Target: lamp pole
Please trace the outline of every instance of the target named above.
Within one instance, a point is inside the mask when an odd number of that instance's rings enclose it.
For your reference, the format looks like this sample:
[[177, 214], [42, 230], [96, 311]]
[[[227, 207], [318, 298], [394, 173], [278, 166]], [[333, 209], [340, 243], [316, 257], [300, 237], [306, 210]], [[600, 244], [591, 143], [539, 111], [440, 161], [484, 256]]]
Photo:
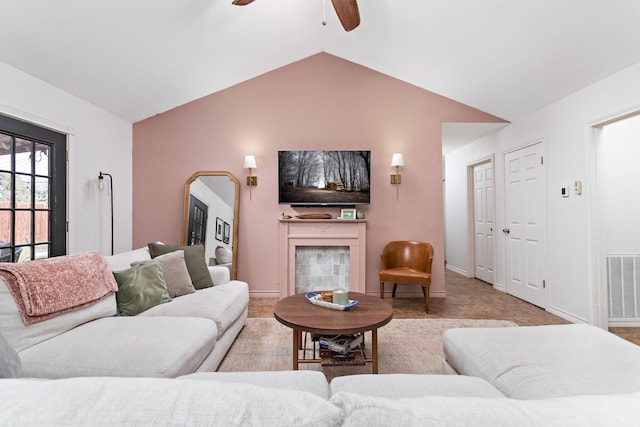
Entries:
[[111, 240], [111, 255], [114, 255], [114, 217], [113, 194], [113, 179], [111, 174], [100, 171], [98, 179], [99, 179], [99, 188], [101, 191], [104, 187], [103, 181], [105, 176], [109, 178], [109, 182], [110, 206]]

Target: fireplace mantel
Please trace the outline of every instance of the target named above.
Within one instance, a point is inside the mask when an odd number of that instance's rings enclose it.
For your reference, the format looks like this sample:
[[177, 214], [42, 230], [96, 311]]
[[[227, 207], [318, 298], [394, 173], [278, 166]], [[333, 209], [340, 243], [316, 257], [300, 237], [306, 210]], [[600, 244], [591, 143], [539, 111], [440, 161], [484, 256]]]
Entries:
[[349, 256], [350, 272], [349, 291], [365, 293], [366, 261], [366, 220], [350, 220], [328, 219], [321, 220], [311, 219], [306, 220], [294, 219], [287, 220], [281, 219], [279, 227], [279, 276], [280, 298], [295, 294], [295, 250], [297, 246], [326, 246], [349, 247]]

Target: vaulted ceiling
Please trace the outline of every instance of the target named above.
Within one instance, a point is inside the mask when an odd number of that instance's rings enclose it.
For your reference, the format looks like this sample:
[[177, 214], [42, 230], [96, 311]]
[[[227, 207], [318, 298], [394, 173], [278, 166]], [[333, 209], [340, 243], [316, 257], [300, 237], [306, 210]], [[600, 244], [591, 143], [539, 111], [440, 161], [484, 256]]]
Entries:
[[135, 122], [320, 52], [332, 54], [445, 96], [510, 121], [537, 110], [592, 83], [640, 61], [640, 0], [358, 0], [362, 24], [352, 32], [343, 31], [329, 0], [258, 0], [247, 6], [233, 6], [229, 0], [4, 0], [0, 1], [0, 60], [131, 122]]

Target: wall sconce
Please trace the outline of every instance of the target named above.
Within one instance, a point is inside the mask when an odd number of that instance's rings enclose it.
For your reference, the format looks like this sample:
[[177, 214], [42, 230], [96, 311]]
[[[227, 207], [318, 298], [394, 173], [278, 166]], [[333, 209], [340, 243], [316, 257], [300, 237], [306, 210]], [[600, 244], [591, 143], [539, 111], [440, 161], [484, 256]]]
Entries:
[[399, 199], [399, 184], [401, 184], [401, 176], [399, 172], [399, 168], [405, 165], [404, 162], [403, 157], [401, 153], [394, 153], [392, 157], [391, 166], [395, 168], [395, 174], [391, 174], [390, 179], [391, 184], [396, 185], [396, 198]]
[[252, 170], [257, 168], [256, 160], [254, 155], [246, 155], [244, 159], [244, 168], [248, 170], [249, 174], [246, 181], [250, 191], [250, 201], [251, 199], [251, 186], [257, 186], [257, 176], [252, 175]]
[[115, 254], [114, 253], [114, 218], [113, 195], [113, 188], [112, 175], [108, 173], [104, 173], [100, 170], [98, 178], [98, 187], [100, 191], [104, 191], [104, 177], [109, 177], [109, 183], [110, 189], [109, 193], [110, 197], [111, 218], [111, 255]]
[[399, 167], [406, 165], [404, 164], [403, 155], [400, 153], [394, 153], [392, 157], [391, 166], [396, 168], [395, 169], [395, 173], [390, 176], [391, 180], [391, 184], [401, 184], [401, 176], [399, 172]]

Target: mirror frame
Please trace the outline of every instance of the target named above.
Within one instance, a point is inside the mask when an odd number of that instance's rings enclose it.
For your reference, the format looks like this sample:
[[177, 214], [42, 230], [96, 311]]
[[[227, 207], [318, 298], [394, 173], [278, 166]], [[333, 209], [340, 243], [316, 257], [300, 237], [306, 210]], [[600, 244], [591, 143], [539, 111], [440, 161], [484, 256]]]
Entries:
[[233, 238], [231, 247], [232, 249], [232, 264], [230, 276], [231, 280], [237, 280], [237, 260], [238, 250], [237, 246], [238, 238], [239, 208], [240, 186], [239, 182], [234, 175], [227, 171], [197, 171], [185, 182], [184, 205], [183, 218], [182, 241], [182, 245], [187, 245], [188, 239], [189, 200], [190, 198], [190, 186], [198, 177], [205, 176], [220, 176], [227, 177], [234, 184], [235, 190], [233, 211], [234, 209], [234, 219], [232, 227]]

